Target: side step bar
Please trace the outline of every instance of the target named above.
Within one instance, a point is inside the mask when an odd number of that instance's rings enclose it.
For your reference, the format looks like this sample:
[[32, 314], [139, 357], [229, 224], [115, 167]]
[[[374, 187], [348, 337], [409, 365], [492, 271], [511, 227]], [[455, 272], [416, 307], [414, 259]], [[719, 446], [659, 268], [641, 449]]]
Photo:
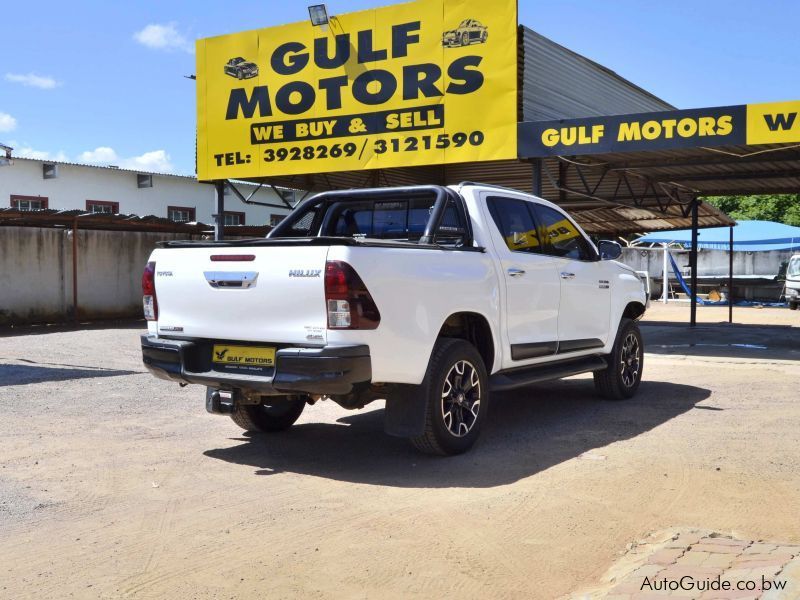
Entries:
[[601, 370], [607, 368], [607, 362], [605, 358], [600, 356], [588, 356], [554, 363], [503, 371], [491, 375], [489, 381], [490, 387], [493, 392], [505, 391], [527, 386], [539, 382], [557, 379], [579, 374]]

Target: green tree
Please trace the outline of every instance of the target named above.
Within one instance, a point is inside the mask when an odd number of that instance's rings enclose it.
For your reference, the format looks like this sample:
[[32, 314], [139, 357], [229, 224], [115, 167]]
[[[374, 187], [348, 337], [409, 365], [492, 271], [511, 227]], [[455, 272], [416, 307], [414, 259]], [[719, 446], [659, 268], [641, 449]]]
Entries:
[[800, 227], [800, 194], [772, 194], [770, 195], [735, 196], [726, 196], [708, 197], [704, 200], [715, 206], [737, 220], [762, 220], [778, 222]]

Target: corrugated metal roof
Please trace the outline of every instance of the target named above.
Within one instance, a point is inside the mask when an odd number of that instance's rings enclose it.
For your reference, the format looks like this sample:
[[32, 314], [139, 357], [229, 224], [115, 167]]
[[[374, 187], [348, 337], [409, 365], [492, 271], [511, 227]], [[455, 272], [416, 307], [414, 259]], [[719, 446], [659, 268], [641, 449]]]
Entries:
[[[276, 184], [291, 186], [304, 185], [314, 191], [382, 186], [429, 184], [457, 184], [463, 181], [471, 181], [506, 187], [529, 193], [533, 193], [533, 169], [530, 163], [517, 160], [462, 163], [431, 167], [400, 168], [371, 171], [356, 171], [274, 178]], [[661, 207], [654, 198], [644, 199], [643, 204], [603, 202], [561, 193], [548, 179], [543, 178], [542, 196], [568, 210], [582, 227], [590, 234], [612, 234], [635, 233], [687, 227], [691, 225], [691, 218], [683, 213], [680, 206]], [[699, 220], [701, 227], [729, 225], [734, 221], [713, 206], [703, 203], [699, 210]], [[600, 187], [604, 193], [613, 194], [615, 185], [610, 181]], [[550, 171], [558, 172], [558, 159], [554, 158], [547, 161]], [[641, 192], [644, 184], [632, 180], [636, 192]], [[569, 180], [570, 184], [577, 185], [577, 181]]]
[[646, 178], [657, 183], [667, 183], [679, 186], [694, 195], [703, 196], [738, 194], [798, 193], [800, 189], [800, 145], [736, 146], [716, 148], [695, 148], [675, 150], [587, 155], [574, 159], [599, 172], [606, 169], [616, 172], [624, 172]]
[[533, 121], [621, 114], [674, 109], [673, 106], [627, 80], [611, 70], [552, 41], [527, 27], [520, 27], [520, 76], [522, 96], [521, 121]]
[[12, 160], [17, 161], [22, 161], [61, 165], [108, 170], [108, 171], [134, 173], [137, 174], [159, 176], [185, 179], [196, 180], [195, 176], [191, 175], [185, 175], [161, 172], [157, 172], [142, 170], [136, 170], [121, 168], [117, 166], [88, 164], [72, 162], [14, 156], [12, 151]]

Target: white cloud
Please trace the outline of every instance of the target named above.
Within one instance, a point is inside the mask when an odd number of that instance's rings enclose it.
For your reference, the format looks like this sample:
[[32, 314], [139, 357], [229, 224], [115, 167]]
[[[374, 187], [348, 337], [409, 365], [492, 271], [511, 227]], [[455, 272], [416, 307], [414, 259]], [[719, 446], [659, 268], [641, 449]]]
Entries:
[[8, 73], [4, 76], [7, 81], [20, 84], [31, 87], [36, 87], [42, 89], [53, 89], [61, 84], [53, 78], [48, 76], [41, 76], [33, 73], [21, 74]]
[[147, 152], [142, 155], [122, 160], [120, 166], [127, 169], [147, 171], [167, 173], [175, 173], [175, 168], [171, 162], [170, 156], [163, 150], [154, 150], [156, 151]]
[[9, 144], [14, 148], [13, 152], [13, 156], [21, 158], [28, 158], [38, 160], [50, 160], [62, 162], [69, 162], [68, 156], [63, 151], [55, 152], [37, 150], [28, 146], [17, 147], [13, 144]]
[[96, 164], [108, 164], [113, 163], [119, 159], [115, 151], [109, 147], [99, 147], [94, 150], [81, 153], [78, 158], [80, 162]]
[[177, 30], [174, 23], [166, 24], [149, 24], [141, 30], [134, 33], [133, 37], [136, 41], [145, 46], [152, 49], [163, 50], [179, 50], [191, 53], [194, 53], [194, 45], [182, 34]]
[[79, 155], [79, 161], [84, 163], [104, 165], [112, 164], [125, 169], [153, 172], [173, 173], [175, 168], [168, 153], [164, 150], [156, 150], [132, 157], [120, 157], [114, 149], [109, 147], [99, 147], [93, 150], [84, 152]]
[[16, 119], [9, 114], [0, 111], [0, 132], [8, 132], [13, 131], [16, 127], [17, 123]]

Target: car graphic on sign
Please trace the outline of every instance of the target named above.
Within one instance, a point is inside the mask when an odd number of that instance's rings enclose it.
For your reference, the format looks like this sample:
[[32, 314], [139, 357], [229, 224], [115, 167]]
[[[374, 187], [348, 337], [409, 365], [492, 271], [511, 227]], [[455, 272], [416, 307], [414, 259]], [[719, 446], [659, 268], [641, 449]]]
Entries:
[[474, 43], [482, 43], [486, 42], [488, 35], [488, 28], [475, 19], [465, 19], [454, 29], [445, 31], [442, 36], [442, 45], [445, 47], [450, 47], [467, 46]]
[[236, 57], [229, 60], [224, 67], [224, 73], [239, 80], [257, 77], [259, 72], [258, 67], [255, 63], [248, 61], [242, 57]]

